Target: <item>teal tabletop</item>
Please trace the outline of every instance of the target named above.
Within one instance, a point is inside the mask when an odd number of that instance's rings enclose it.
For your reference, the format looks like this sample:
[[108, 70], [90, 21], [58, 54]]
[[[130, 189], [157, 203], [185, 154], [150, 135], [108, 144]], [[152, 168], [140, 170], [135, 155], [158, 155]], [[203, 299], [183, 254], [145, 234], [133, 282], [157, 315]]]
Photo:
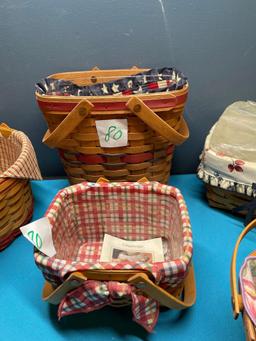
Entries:
[[[232, 253], [236, 241], [243, 227], [243, 219], [226, 212], [210, 208], [205, 198], [205, 187], [194, 175], [178, 175], [170, 177], [170, 184], [180, 189], [188, 206], [193, 231], [194, 251], [193, 259], [195, 270], [197, 293], [196, 304], [191, 308], [181, 312], [165, 309], [161, 309], [159, 320], [153, 333], [148, 333], [133, 321], [130, 307], [120, 308], [106, 307], [100, 310], [87, 314], [82, 314], [66, 317], [59, 321], [57, 317], [57, 307], [41, 301], [41, 293], [44, 282], [42, 275], [34, 263], [33, 256], [33, 246], [22, 236], [16, 239], [10, 246], [0, 253], [1, 274], [0, 287], [0, 341], [25, 340], [55, 341], [66, 340], [124, 340], [128, 341], [137, 340], [159, 341], [174, 340], [240, 341], [244, 339], [243, 325], [241, 317], [235, 322], [232, 315], [229, 272]], [[33, 221], [43, 216], [48, 206], [58, 190], [68, 185], [68, 180], [48, 180], [31, 182], [34, 196], [34, 210]], [[253, 230], [241, 244], [238, 257], [238, 269], [241, 265], [243, 260], [256, 246], [256, 237]]]

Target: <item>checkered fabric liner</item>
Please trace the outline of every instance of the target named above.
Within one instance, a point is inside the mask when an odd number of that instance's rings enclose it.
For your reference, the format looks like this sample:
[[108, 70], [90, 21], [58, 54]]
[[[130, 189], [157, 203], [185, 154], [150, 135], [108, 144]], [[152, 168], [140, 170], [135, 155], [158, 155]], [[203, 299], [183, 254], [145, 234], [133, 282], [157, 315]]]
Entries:
[[[138, 269], [151, 271], [157, 285], [174, 288], [181, 284], [185, 278], [192, 255], [192, 233], [187, 209], [182, 196], [178, 189], [155, 182], [141, 183], [92, 183], [84, 182], [64, 189], [57, 194], [46, 213], [52, 227], [53, 240], [57, 253], [54, 257], [48, 257], [36, 250], [34, 255], [36, 263], [43, 273], [44, 277], [56, 287], [61, 284], [70, 272], [92, 269]], [[164, 262], [149, 263], [135, 262], [99, 262], [103, 238], [105, 233], [127, 240], [141, 240], [162, 237], [166, 251]], [[60, 305], [59, 316], [93, 310], [93, 304], [90, 300], [94, 302], [99, 299], [100, 303], [95, 305], [94, 309], [108, 304], [113, 298], [113, 292], [109, 288], [109, 283], [102, 282], [96, 283], [92, 294], [86, 294], [92, 289], [88, 282], [71, 292], [65, 297]], [[133, 288], [129, 287], [126, 292], [132, 299], [134, 319], [150, 331], [156, 322], [158, 313], [158, 303], [134, 292]], [[101, 290], [104, 283], [105, 293]]]
[[9, 137], [5, 137], [0, 134], [0, 178], [10, 178], [29, 179], [33, 179], [38, 180], [42, 179], [41, 175], [37, 161], [34, 149], [29, 139], [23, 132], [19, 131], [13, 130]]

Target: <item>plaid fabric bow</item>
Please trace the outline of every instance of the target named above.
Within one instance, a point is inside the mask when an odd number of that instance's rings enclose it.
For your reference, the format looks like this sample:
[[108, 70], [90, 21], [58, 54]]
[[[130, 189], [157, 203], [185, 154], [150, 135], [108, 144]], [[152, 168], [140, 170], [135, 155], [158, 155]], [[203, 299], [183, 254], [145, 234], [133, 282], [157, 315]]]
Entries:
[[159, 312], [159, 306], [158, 302], [150, 298], [134, 292], [133, 286], [127, 284], [114, 281], [104, 282], [92, 280], [86, 280], [81, 286], [67, 294], [62, 300], [59, 306], [58, 315], [59, 319], [65, 316], [80, 313], [87, 313], [101, 308], [112, 303], [114, 303], [121, 299], [127, 299], [131, 298], [132, 304], [133, 320], [150, 332], [153, 330], [158, 318]]

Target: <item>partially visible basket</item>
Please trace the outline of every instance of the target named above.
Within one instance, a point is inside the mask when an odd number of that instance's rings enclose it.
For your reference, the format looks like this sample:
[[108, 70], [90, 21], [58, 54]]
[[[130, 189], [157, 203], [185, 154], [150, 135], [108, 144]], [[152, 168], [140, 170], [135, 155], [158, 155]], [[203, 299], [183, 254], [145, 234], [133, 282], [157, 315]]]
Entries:
[[33, 202], [29, 179], [37, 179], [41, 179], [41, 175], [37, 163], [33, 148], [27, 136], [22, 132], [10, 129], [7, 125], [1, 123], [0, 128], [0, 250], [1, 250], [8, 246], [20, 233], [19, 227], [26, 223], [31, 219], [33, 211]]
[[230, 280], [233, 315], [236, 320], [241, 312], [243, 319], [244, 327], [247, 341], [256, 341], [256, 287], [255, 283], [256, 271], [255, 273], [256, 265], [256, 251], [252, 252], [245, 260], [241, 268], [239, 278], [239, 287], [237, 284], [236, 266], [238, 249], [241, 242], [244, 238], [251, 230], [255, 228], [256, 224], [256, 219], [247, 225], [241, 233], [236, 243], [233, 253], [231, 265]]
[[256, 147], [255, 143], [256, 125], [256, 103], [249, 101], [239, 101], [227, 107], [217, 122], [212, 128], [206, 139], [203, 151], [201, 157], [201, 162], [198, 168], [198, 177], [206, 183], [206, 195], [210, 205], [214, 207], [229, 210], [235, 213], [246, 214], [245, 225], [255, 216], [256, 204], [256, 180], [255, 176], [256, 172]]
[[[168, 77], [159, 72], [152, 76], [151, 70], [145, 69], [132, 68], [123, 70], [94, 70], [83, 72], [68, 72], [51, 75], [45, 81], [45, 87], [50, 88], [54, 86], [49, 80], [59, 80], [64, 83], [64, 87], [86, 87], [86, 96], [69, 95], [68, 91], [60, 94], [56, 91], [51, 94], [40, 92], [37, 87], [36, 97], [40, 108], [43, 112], [49, 128], [43, 140], [48, 146], [58, 148], [66, 172], [71, 183], [77, 183], [85, 180], [94, 182], [100, 177], [106, 177], [112, 181], [136, 181], [144, 176], [153, 181], [159, 181], [163, 183], [167, 183], [170, 172], [172, 158], [175, 145], [180, 144], [188, 138], [189, 134], [187, 125], [183, 117], [184, 108], [188, 93], [188, 83], [182, 74], [173, 69]], [[100, 146], [96, 125], [97, 120], [128, 119], [128, 145], [123, 147], [107, 148]], [[134, 91], [127, 89], [117, 94], [103, 95], [100, 86], [112, 91], [112, 85], [121, 87], [127, 78], [138, 86]], [[151, 77], [147, 84], [138, 85], [138, 76], [142, 83], [144, 78]], [[93, 96], [89, 95], [87, 85], [94, 88]], [[100, 88], [100, 95], [95, 96], [95, 86], [98, 94]], [[176, 86], [174, 90], [170, 90], [172, 83]], [[177, 83], [182, 84], [178, 88]], [[117, 86], [114, 81], [119, 82]], [[141, 93], [139, 89], [144, 89]]]

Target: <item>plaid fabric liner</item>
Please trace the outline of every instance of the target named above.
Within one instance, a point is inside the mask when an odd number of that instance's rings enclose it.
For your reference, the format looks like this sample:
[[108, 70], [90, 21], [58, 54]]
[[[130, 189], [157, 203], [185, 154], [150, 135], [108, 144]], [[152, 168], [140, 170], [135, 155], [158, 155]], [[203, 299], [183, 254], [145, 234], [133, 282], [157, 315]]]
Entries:
[[33, 179], [38, 180], [42, 179], [41, 175], [37, 161], [34, 149], [29, 139], [23, 132], [19, 131], [13, 130], [10, 136], [6, 138], [0, 134], [0, 178], [10, 178], [29, 179]]
[[[98, 184], [86, 182], [65, 188], [57, 194], [46, 213], [52, 226], [53, 239], [57, 253], [55, 257], [48, 257], [36, 250], [34, 255], [37, 266], [42, 270], [44, 277], [56, 287], [64, 281], [66, 275], [74, 271], [81, 271], [89, 269], [145, 269], [152, 273], [158, 285], [175, 288], [182, 283], [186, 275], [192, 256], [192, 233], [187, 209], [182, 196], [178, 189], [155, 182], [145, 183], [102, 183]], [[143, 240], [161, 236], [167, 247], [165, 261], [150, 264], [138, 262], [119, 262], [103, 263], [99, 262], [100, 253], [103, 239], [105, 232], [120, 238], [131, 240]], [[87, 293], [93, 289], [85, 284], [69, 293], [60, 304], [59, 317], [78, 312], [93, 310], [91, 301], [99, 300], [99, 305], [94, 305], [95, 309], [110, 303], [113, 293], [105, 282], [96, 283], [92, 295]], [[151, 331], [157, 319], [159, 303], [136, 293], [131, 286], [129, 293], [132, 299], [134, 319], [148, 330]], [[106, 293], [99, 295], [102, 283], [105, 283]]]

